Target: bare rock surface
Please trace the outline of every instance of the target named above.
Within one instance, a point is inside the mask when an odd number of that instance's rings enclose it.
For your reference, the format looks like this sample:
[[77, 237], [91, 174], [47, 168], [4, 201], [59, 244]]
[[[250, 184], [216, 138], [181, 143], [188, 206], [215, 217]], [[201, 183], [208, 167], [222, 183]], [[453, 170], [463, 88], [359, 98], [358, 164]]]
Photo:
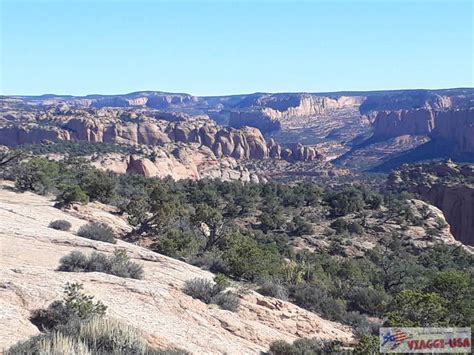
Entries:
[[[108, 316], [139, 328], [153, 345], [177, 347], [199, 354], [251, 354], [266, 350], [270, 342], [277, 339], [294, 340], [299, 337], [317, 337], [340, 340], [348, 344], [353, 340], [350, 328], [325, 320], [290, 303], [259, 295], [253, 292], [241, 296], [241, 306], [238, 312], [234, 313], [207, 305], [184, 294], [181, 290], [185, 281], [197, 277], [212, 279], [212, 274], [182, 262], [152, 252], [146, 249], [120, 241], [115, 245], [86, 239], [73, 235], [76, 230], [88, 220], [106, 220], [119, 230], [126, 227], [125, 222], [118, 217], [109, 213], [104, 205], [90, 205], [74, 210], [69, 213], [52, 207], [53, 203], [50, 199], [29, 193], [20, 194], [13, 191], [3, 182], [0, 189], [0, 349], [6, 348], [39, 332], [28, 319], [32, 310], [44, 307], [61, 296], [62, 289], [66, 282], [80, 282], [84, 284], [85, 291], [108, 306]], [[135, 261], [143, 264], [145, 275], [143, 280], [126, 279], [100, 273], [69, 273], [55, 271], [60, 258], [73, 250], [79, 250], [85, 253], [96, 251], [111, 253], [117, 247], [124, 248]], [[49, 222], [56, 219], [65, 219], [72, 222], [72, 232], [57, 231], [48, 227]]]
[[426, 135], [435, 138], [440, 138], [452, 142], [457, 145], [457, 150], [461, 152], [469, 152], [474, 153], [474, 109], [456, 109], [440, 111], [425, 108], [423, 109], [388, 111], [384, 111], [380, 112], [375, 119], [374, 126], [374, 137], [377, 139], [407, 135]]

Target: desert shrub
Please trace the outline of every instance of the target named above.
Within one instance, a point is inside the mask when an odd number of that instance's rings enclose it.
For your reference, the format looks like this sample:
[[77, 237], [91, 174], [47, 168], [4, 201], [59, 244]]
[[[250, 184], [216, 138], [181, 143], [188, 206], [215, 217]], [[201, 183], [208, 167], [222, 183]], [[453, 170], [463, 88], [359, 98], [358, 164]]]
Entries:
[[95, 169], [89, 169], [85, 172], [81, 172], [79, 175], [79, 185], [82, 190], [89, 196], [91, 200], [99, 201], [104, 203], [108, 203], [113, 196], [116, 188], [116, 180], [113, 174]]
[[88, 355], [92, 355], [87, 345], [82, 342], [58, 332], [50, 332], [52, 333], [43, 334], [33, 337], [25, 341], [19, 343], [13, 346], [4, 352], [5, 355], [13, 355], [32, 354], [36, 355], [49, 354], [65, 354]]
[[218, 304], [221, 308], [235, 312], [238, 309], [240, 302], [239, 298], [231, 292], [223, 292], [222, 286], [213, 283], [206, 279], [195, 278], [191, 280], [186, 281], [185, 286], [183, 290], [186, 294], [207, 304]]
[[229, 266], [227, 264], [222, 258], [222, 257], [211, 252], [207, 252], [200, 256], [191, 259], [190, 262], [192, 265], [197, 266], [206, 270], [208, 270], [214, 273], [229, 274], [230, 272]]
[[59, 164], [44, 158], [33, 158], [25, 162], [22, 162], [15, 170], [14, 174], [15, 178], [15, 186], [21, 191], [33, 191], [40, 194], [44, 194], [52, 190], [55, 185], [55, 181], [58, 177], [59, 173]]
[[349, 301], [348, 305], [350, 310], [358, 311], [374, 316], [378, 316], [382, 315], [385, 306], [389, 299], [389, 296], [383, 290], [379, 290], [371, 288], [365, 288], [359, 287], [353, 289], [349, 296]]
[[191, 280], [186, 281], [185, 286], [183, 291], [188, 295], [194, 298], [198, 299], [207, 304], [211, 303], [213, 297], [220, 293], [222, 290], [222, 288], [208, 280], [196, 278]]
[[318, 286], [302, 285], [294, 290], [292, 297], [293, 297], [295, 303], [301, 307], [320, 314], [333, 320], [340, 320], [345, 312], [345, 305], [343, 301], [333, 297], [325, 290]]
[[360, 340], [354, 349], [354, 353], [358, 355], [375, 355], [380, 354], [379, 350], [380, 344], [380, 340], [378, 336], [365, 336], [360, 339]]
[[105, 242], [115, 244], [116, 242], [113, 230], [107, 225], [103, 223], [97, 223], [93, 222], [83, 226], [78, 230], [77, 235], [86, 238]]
[[285, 341], [281, 340], [275, 341], [271, 343], [269, 351], [270, 355], [296, 355], [319, 354], [342, 354], [343, 352], [341, 349], [341, 343], [336, 341], [332, 341], [315, 338], [302, 338], [295, 341], [291, 344]]
[[223, 289], [223, 290], [229, 287], [231, 284], [230, 280], [223, 274], [220, 274], [220, 273], [216, 275], [213, 280], [216, 284], [217, 285]]
[[263, 295], [281, 299], [283, 300], [287, 300], [288, 298], [288, 291], [286, 287], [280, 283], [271, 281], [266, 281], [261, 285], [257, 291], [258, 292]]
[[71, 253], [65, 256], [60, 259], [60, 266], [58, 267], [58, 271], [76, 272], [80, 272], [85, 271], [88, 267], [89, 261], [86, 255], [79, 251], [72, 251]]
[[138, 330], [130, 326], [108, 318], [101, 317], [97, 317], [86, 321], [80, 321], [76, 320], [69, 323], [60, 330], [74, 339], [78, 339], [96, 352], [106, 354], [114, 354], [118, 353], [129, 354], [146, 354], [149, 349], [149, 347], [146, 341]]
[[364, 201], [362, 192], [358, 189], [354, 188], [348, 188], [343, 191], [326, 196], [325, 200], [331, 208], [331, 214], [335, 216], [342, 216], [362, 210], [365, 206], [365, 201]]
[[59, 188], [60, 190], [59, 194], [57, 195], [56, 200], [60, 203], [57, 205], [63, 205], [67, 206], [72, 204], [76, 202], [81, 203], [87, 203], [89, 200], [89, 196], [82, 190], [80, 186], [76, 185], [64, 185]]
[[238, 296], [229, 291], [225, 292], [222, 292], [216, 295], [212, 298], [211, 303], [216, 304], [221, 308], [225, 310], [230, 310], [228, 311], [236, 312], [237, 311], [240, 304], [240, 300]]
[[366, 316], [357, 312], [343, 312], [340, 317], [339, 321], [345, 324], [350, 325], [353, 329], [354, 335], [358, 338], [365, 336], [374, 335], [378, 334], [378, 330], [381, 324], [374, 323], [370, 321]]
[[49, 223], [48, 227], [51, 228], [58, 230], [65, 231], [69, 231], [71, 227], [72, 226], [70, 222], [66, 220], [54, 220]]
[[199, 244], [197, 238], [191, 233], [179, 230], [171, 230], [163, 236], [153, 245], [153, 249], [160, 253], [174, 258], [183, 257], [183, 258], [188, 257], [196, 253]]
[[108, 256], [102, 253], [94, 252], [87, 256], [78, 251], [73, 251], [60, 259], [60, 266], [58, 267], [58, 271], [76, 272], [101, 272], [121, 277], [139, 279], [143, 278], [143, 269], [141, 265], [131, 261], [125, 250], [116, 249], [112, 256]]
[[363, 233], [364, 232], [364, 228], [357, 222], [350, 222], [348, 225], [348, 231], [349, 233], [359, 235]]
[[292, 219], [291, 226], [291, 234], [295, 236], [298, 236], [307, 235], [312, 233], [312, 228], [311, 224], [305, 221], [306, 220], [299, 216], [297, 216]]
[[83, 286], [78, 283], [67, 283], [64, 289], [63, 299], [59, 301], [55, 301], [49, 305], [47, 309], [34, 310], [30, 319], [32, 323], [36, 325], [41, 330], [54, 330], [67, 323], [76, 319], [83, 320], [89, 319], [95, 316], [101, 316], [105, 314], [107, 307], [100, 301], [95, 302], [93, 296], [89, 296], [81, 292]]
[[183, 355], [188, 353], [182, 350], [176, 349], [156, 349], [150, 347], [140, 331], [128, 325], [115, 320], [102, 317], [95, 317], [88, 320], [73, 320], [62, 326], [56, 331], [36, 336], [24, 342], [18, 344], [7, 350], [5, 354], [11, 355], [30, 354], [40, 355], [47, 354], [71, 354], [84, 355], [115, 354], [136, 354], [159, 355]]
[[328, 249], [328, 253], [331, 255], [347, 256], [344, 248], [338, 240], [335, 240], [331, 242]]
[[364, 230], [362, 226], [357, 222], [349, 222], [347, 221], [343, 218], [337, 218], [337, 219], [333, 221], [330, 225], [330, 227], [334, 229], [337, 233], [342, 234], [340, 233], [348, 232], [352, 234], [362, 234]]
[[239, 233], [232, 233], [225, 237], [220, 247], [222, 251], [222, 258], [229, 267], [229, 273], [234, 277], [252, 281], [271, 276], [277, 273], [281, 265], [281, 257], [275, 244], [261, 244], [250, 236]]
[[433, 327], [446, 325], [446, 320], [447, 310], [445, 306], [447, 302], [438, 293], [429, 293], [416, 290], [403, 290], [396, 295], [388, 307], [388, 311], [385, 316], [386, 320], [384, 325], [389, 326], [420, 327]]
[[143, 267], [136, 263], [131, 261], [126, 252], [126, 251], [118, 249], [114, 251], [114, 255], [109, 258], [110, 264], [110, 274], [117, 276], [138, 279], [143, 279]]

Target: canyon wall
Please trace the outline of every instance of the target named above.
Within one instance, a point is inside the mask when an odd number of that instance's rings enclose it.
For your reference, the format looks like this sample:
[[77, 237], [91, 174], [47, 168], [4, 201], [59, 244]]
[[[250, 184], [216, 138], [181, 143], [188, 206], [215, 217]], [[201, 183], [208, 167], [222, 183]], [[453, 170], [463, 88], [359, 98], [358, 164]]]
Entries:
[[306, 161], [319, 160], [321, 157], [314, 148], [299, 145], [283, 148], [272, 140], [267, 144], [259, 129], [251, 127], [244, 127], [237, 129], [217, 126], [210, 120], [198, 119], [194, 120], [190, 119], [178, 122], [153, 121], [133, 122], [107, 122], [99, 119], [77, 118], [72, 118], [58, 126], [44, 126], [32, 123], [28, 124], [8, 125], [0, 128], [0, 145], [15, 146], [22, 144], [29, 144], [40, 143], [45, 140], [52, 141], [70, 140], [79, 141], [113, 143], [135, 145], [139, 144], [148, 145], [163, 145], [169, 143], [196, 143], [210, 148], [217, 158], [230, 157], [237, 159], [283, 159], [289, 161]]
[[398, 170], [391, 173], [389, 178], [388, 185], [397, 189], [407, 190], [418, 195], [424, 200], [436, 206], [443, 212], [455, 238], [465, 244], [474, 246], [474, 165], [461, 165], [449, 161], [445, 162], [440, 162], [416, 165], [407, 165], [403, 166]]
[[440, 184], [431, 187], [421, 186], [415, 190], [422, 198], [441, 209], [451, 227], [451, 232], [458, 240], [467, 245], [474, 245], [474, 186], [463, 185], [453, 186]]
[[457, 151], [462, 152], [474, 152], [474, 109], [454, 109], [441, 111], [437, 111], [430, 109], [415, 109], [411, 110], [383, 111], [378, 113], [373, 124], [374, 132], [374, 138], [379, 140], [406, 135], [426, 135], [434, 139], [442, 139], [455, 143]]
[[336, 98], [321, 96], [317, 96], [306, 94], [280, 94], [276, 95], [268, 95], [256, 98], [252, 101], [247, 100], [241, 103], [242, 109], [237, 109], [230, 112], [229, 125], [233, 127], [241, 127], [247, 125], [257, 127], [264, 132], [276, 131], [281, 128], [280, 120], [293, 117], [301, 117], [321, 115], [335, 110], [359, 106], [365, 98], [360, 96], [343, 96]]

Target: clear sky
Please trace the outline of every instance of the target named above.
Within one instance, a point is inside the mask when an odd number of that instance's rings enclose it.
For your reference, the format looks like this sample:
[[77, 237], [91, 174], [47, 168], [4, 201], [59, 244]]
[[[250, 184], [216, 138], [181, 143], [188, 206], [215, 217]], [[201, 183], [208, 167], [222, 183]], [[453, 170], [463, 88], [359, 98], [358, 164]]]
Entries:
[[1, 0], [1, 94], [17, 94], [32, 95], [48, 93], [81, 95], [94, 93], [113, 94], [144, 90], [183, 92], [199, 95], [219, 95], [236, 93], [305, 91], [309, 92], [411, 88], [473, 87], [473, 1], [448, 0], [352, 1], [348, 0], [318, 1], [204, 1], [98, 0], [94, 1], [64, 0]]

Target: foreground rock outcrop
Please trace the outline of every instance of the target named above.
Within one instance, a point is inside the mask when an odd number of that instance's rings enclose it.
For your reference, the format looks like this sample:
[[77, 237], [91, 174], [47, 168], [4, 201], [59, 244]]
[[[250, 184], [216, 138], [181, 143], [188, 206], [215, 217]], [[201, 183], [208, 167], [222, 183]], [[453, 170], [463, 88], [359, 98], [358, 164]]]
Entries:
[[[184, 294], [181, 290], [185, 281], [197, 277], [211, 279], [213, 275], [190, 265], [149, 251], [143, 248], [119, 241], [117, 245], [113, 245], [77, 237], [73, 233], [88, 220], [105, 220], [119, 230], [128, 230], [126, 223], [101, 205], [93, 204], [66, 213], [53, 207], [53, 202], [46, 198], [29, 193], [17, 194], [2, 183], [0, 192], [0, 350], [40, 332], [28, 319], [32, 310], [44, 307], [61, 296], [62, 289], [66, 282], [80, 282], [84, 284], [85, 292], [94, 296], [108, 306], [108, 315], [140, 329], [152, 345], [164, 347], [178, 347], [197, 354], [256, 354], [267, 349], [270, 342], [277, 339], [293, 340], [300, 337], [318, 337], [326, 339], [337, 339], [347, 343], [352, 342], [352, 334], [349, 328], [321, 318], [290, 303], [259, 295], [253, 292], [241, 296], [241, 305], [239, 311], [235, 313], [207, 305]], [[55, 271], [60, 258], [73, 250], [79, 250], [86, 253], [96, 251], [111, 253], [117, 247], [125, 249], [134, 260], [144, 265], [144, 280], [126, 279], [100, 273], [72, 273]], [[63, 232], [48, 228], [48, 222], [57, 219], [66, 219], [72, 223], [72, 232]]]
[[456, 239], [467, 245], [474, 246], [474, 166], [470, 165], [459, 165], [448, 161], [414, 166], [404, 166], [400, 169], [392, 173], [390, 177], [390, 186], [400, 189], [407, 189], [412, 192], [416, 193], [423, 199], [436, 206], [442, 211], [451, 227], [451, 232]]

